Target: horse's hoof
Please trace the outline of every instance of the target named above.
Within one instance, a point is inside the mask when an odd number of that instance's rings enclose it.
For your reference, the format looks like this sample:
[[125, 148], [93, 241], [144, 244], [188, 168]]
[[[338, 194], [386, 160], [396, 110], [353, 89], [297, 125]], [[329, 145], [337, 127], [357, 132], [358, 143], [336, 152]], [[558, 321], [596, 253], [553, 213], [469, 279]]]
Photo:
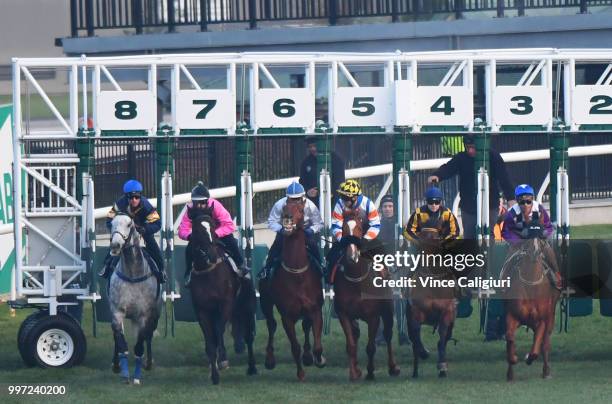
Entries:
[[213, 385], [218, 385], [220, 381], [220, 377], [218, 373], [211, 375], [211, 380]]
[[525, 356], [525, 361], [527, 365], [531, 365], [538, 357], [538, 355], [533, 354], [529, 354]]
[[368, 373], [366, 376], [366, 380], [370, 381], [374, 381], [375, 380], [375, 376], [374, 373]]
[[229, 361], [227, 360], [223, 360], [225, 361], [221, 361], [218, 366], [219, 370], [221, 371], [229, 368]]
[[117, 364], [113, 364], [112, 367], [112, 372], [116, 374], [120, 373], [120, 366]]
[[302, 370], [298, 370], [297, 375], [298, 381], [303, 382], [305, 379], [305, 372]]
[[148, 371], [152, 370], [154, 367], [154, 362], [151, 358], [151, 360], [147, 360], [145, 364], [144, 369]]
[[544, 374], [543, 377], [543, 379], [548, 380], [552, 379], [552, 375], [550, 374]]
[[515, 355], [509, 360], [509, 364], [514, 365], [518, 363], [518, 357]]
[[307, 353], [305, 352], [302, 356], [302, 361], [303, 365], [307, 367], [312, 366], [314, 362], [314, 358], [312, 354], [313, 353]]
[[250, 376], [257, 375], [258, 372], [256, 367], [254, 366], [247, 368], [247, 375]]
[[130, 378], [128, 377], [121, 377], [120, 381], [121, 381], [122, 384], [128, 384], [129, 386], [130, 382]]
[[396, 366], [389, 368], [388, 372], [390, 376], [395, 377], [400, 375], [400, 368], [397, 366]]
[[419, 352], [419, 358], [423, 360], [425, 360], [429, 358], [429, 351], [427, 349], [423, 349], [423, 350]]
[[135, 385], [141, 385], [141, 380], [139, 379], [133, 379], [133, 382], [131, 382]]
[[266, 357], [265, 364], [265, 368], [269, 370], [271, 370], [275, 368], [275, 360], [272, 356], [271, 358]]
[[447, 376], [447, 371], [445, 370], [440, 370], [438, 376], [440, 378], [446, 378]]
[[315, 358], [315, 366], [318, 368], [324, 368], [326, 365], [326, 358], [322, 355], [321, 355], [320, 359]]
[[418, 372], [414, 371], [416, 372], [413, 372], [412, 377], [413, 379], [417, 379], [419, 376], [418, 377]]

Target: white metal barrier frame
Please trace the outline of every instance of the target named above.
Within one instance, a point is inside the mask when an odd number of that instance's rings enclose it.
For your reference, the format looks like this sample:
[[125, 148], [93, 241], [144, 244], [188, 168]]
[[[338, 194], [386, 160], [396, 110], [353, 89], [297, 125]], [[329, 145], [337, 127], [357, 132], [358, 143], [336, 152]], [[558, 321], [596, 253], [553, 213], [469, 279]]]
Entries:
[[[68, 249], [56, 243], [54, 234], [47, 234], [30, 222], [32, 217], [81, 217], [90, 231], [99, 212], [93, 208], [93, 184], [89, 179], [84, 200], [77, 202], [74, 188], [78, 156], [50, 154], [35, 156], [23, 156], [23, 143], [29, 140], [77, 139], [79, 117], [88, 122], [88, 98], [92, 96], [93, 128], [97, 137], [112, 130], [143, 131], [154, 137], [157, 127], [157, 81], [159, 68], [169, 68], [171, 72], [172, 123], [176, 134], [188, 129], [222, 129], [229, 135], [236, 134], [235, 114], [228, 114], [236, 104], [235, 75], [238, 67], [248, 68], [251, 81], [249, 96], [251, 129], [301, 127], [308, 133], [313, 133], [314, 121], [315, 70], [322, 66], [328, 69], [328, 103], [329, 127], [334, 133], [343, 127], [380, 127], [389, 132], [396, 126], [408, 126], [415, 133], [427, 126], [461, 127], [466, 131], [473, 131], [474, 113], [473, 108], [474, 84], [472, 79], [475, 66], [485, 66], [486, 119], [492, 131], [520, 123], [541, 125], [545, 130], [552, 130], [552, 67], [554, 63], [565, 66], [563, 80], [566, 125], [577, 131], [588, 125], [612, 125], [612, 50], [597, 50], [518, 49], [508, 50], [367, 54], [351, 53], [263, 53], [205, 54], [80, 58], [13, 59], [14, 126], [14, 162], [15, 240], [21, 240], [24, 228], [37, 233], [48, 242], [49, 248], [58, 250], [72, 260], [71, 265], [42, 265], [28, 261], [16, 260], [16, 297], [27, 297], [29, 303], [46, 303], [55, 311], [58, 297], [68, 293], [91, 299], [86, 288], [71, 289], [70, 283], [86, 269], [75, 248]], [[61, 126], [62, 130], [42, 131], [24, 126], [22, 115], [22, 78], [34, 87]], [[68, 68], [69, 116], [64, 118], [29, 69], [42, 67]], [[110, 70], [124, 67], [142, 67], [148, 71], [147, 90], [124, 90]], [[225, 68], [227, 85], [225, 90], [203, 89], [189, 69], [199, 66]], [[306, 78], [304, 88], [281, 88], [269, 70], [268, 66], [303, 66]], [[361, 87], [347, 66], [354, 64], [381, 65], [384, 72], [384, 84], [380, 87]], [[527, 64], [527, 69], [517, 84], [504, 89], [496, 84], [497, 67], [504, 64]], [[581, 63], [604, 63], [608, 66], [595, 85], [576, 85], [576, 65]], [[28, 186], [21, 190], [22, 170], [29, 184], [39, 183], [56, 201], [56, 205], [30, 206]], [[420, 85], [417, 79], [420, 67], [425, 69], [431, 65], [448, 69], [437, 85]], [[164, 229], [169, 230], [172, 222], [170, 202], [185, 203], [186, 195], [171, 196], [171, 179], [166, 179], [161, 203], [168, 219]], [[351, 176], [378, 175], [391, 172], [391, 164], [354, 172]], [[248, 198], [257, 190], [272, 189], [269, 185], [250, 184], [250, 176], [246, 188]], [[252, 227], [252, 211], [244, 209], [241, 225], [246, 229]], [[261, 71], [274, 88], [261, 88], [258, 78]], [[72, 178], [72, 187], [52, 180], [63, 175]], [[408, 175], [398, 178], [403, 188], [408, 189]], [[182, 89], [181, 76], [185, 76], [192, 89]], [[93, 247], [92, 238], [81, 239], [81, 248], [87, 245]], [[25, 257], [18, 241], [15, 245], [17, 257]], [[349, 82], [349, 87], [340, 86], [339, 73]], [[403, 203], [403, 218], [407, 217], [407, 197]], [[413, 170], [425, 165], [417, 161], [410, 164]], [[427, 162], [437, 167], [446, 160]], [[191, 111], [191, 118], [180, 115], [185, 111]], [[226, 192], [235, 194], [235, 187], [228, 187]], [[33, 272], [43, 273], [41, 278], [32, 277]], [[534, 84], [539, 74], [542, 78], [539, 85]], [[286, 186], [284, 179], [274, 184]], [[324, 184], [328, 184], [330, 178], [323, 176]], [[547, 97], [550, 105], [541, 106]], [[26, 287], [24, 278], [32, 281]]]

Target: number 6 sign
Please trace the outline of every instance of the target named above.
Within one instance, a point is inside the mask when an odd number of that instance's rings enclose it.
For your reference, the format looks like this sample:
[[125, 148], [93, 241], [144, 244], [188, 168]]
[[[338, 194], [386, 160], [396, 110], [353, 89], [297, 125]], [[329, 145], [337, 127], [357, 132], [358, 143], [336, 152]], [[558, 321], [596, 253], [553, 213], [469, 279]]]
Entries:
[[99, 130], [143, 130], [150, 131], [155, 130], [157, 123], [157, 115], [156, 100], [152, 92], [146, 91], [101, 91], [97, 99], [97, 122]]

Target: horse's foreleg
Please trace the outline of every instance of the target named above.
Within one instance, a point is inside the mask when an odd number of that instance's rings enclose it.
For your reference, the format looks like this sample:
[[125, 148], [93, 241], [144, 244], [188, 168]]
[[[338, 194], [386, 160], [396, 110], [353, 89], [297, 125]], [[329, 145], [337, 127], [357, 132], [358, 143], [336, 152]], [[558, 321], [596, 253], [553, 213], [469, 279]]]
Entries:
[[534, 334], [533, 344], [529, 354], [527, 355], [525, 360], [527, 365], [531, 365], [538, 357], [541, 350], [544, 337], [546, 330], [546, 321], [541, 320], [536, 327]]
[[305, 376], [300, 357], [301, 349], [300, 345], [297, 340], [295, 326], [295, 320], [289, 319], [286, 315], [282, 315], [282, 320], [285, 331], [290, 342], [292, 354], [297, 367], [297, 376], [300, 381], [304, 380]]
[[224, 309], [223, 313], [216, 318], [215, 325], [215, 329], [217, 344], [218, 365], [220, 370], [226, 370], [229, 366], [229, 362], [227, 357], [226, 349], [224, 343], [224, 333], [227, 321], [228, 314], [226, 313], [227, 309]]
[[416, 319], [414, 317], [412, 313], [412, 309], [409, 305], [406, 310], [407, 324], [409, 337], [411, 341], [412, 345], [413, 357], [413, 371], [412, 378], [418, 378], [418, 371], [419, 359], [426, 359], [429, 354], [426, 349], [425, 349], [421, 340], [421, 323]]
[[310, 335], [312, 328], [312, 323], [311, 319], [305, 316], [302, 321], [302, 327], [304, 334], [304, 341], [303, 348], [302, 361], [304, 366], [311, 366], [313, 363], [313, 355], [311, 349], [310, 339]]
[[357, 362], [357, 347], [353, 332], [353, 327], [351, 322], [349, 318], [344, 313], [338, 312], [338, 317], [341, 325], [345, 334], [346, 340], [346, 348], [347, 354], [349, 358], [349, 377], [351, 381], [361, 379], [361, 371], [358, 367]]
[[323, 319], [322, 314], [322, 307], [318, 306], [314, 313], [311, 313], [312, 318], [314, 346], [314, 355], [315, 365], [319, 368], [323, 368], [326, 364], [326, 360], [322, 353], [323, 350], [322, 345]]
[[253, 375], [257, 374], [257, 370], [255, 360], [253, 349], [253, 345], [255, 334], [256, 325], [255, 322], [255, 313], [252, 311], [244, 308], [243, 319], [241, 327], [240, 327], [243, 332], [243, 337], [245, 342], [247, 346], [248, 356], [248, 364], [247, 375]]
[[277, 327], [277, 323], [274, 317], [273, 308], [273, 304], [270, 298], [266, 296], [265, 292], [260, 288], [260, 305], [263, 313], [265, 317], [268, 331], [268, 340], [266, 348], [266, 352], [265, 365], [266, 369], [272, 369], [275, 367], [274, 344], [274, 337]]
[[388, 371], [390, 376], [398, 376], [400, 373], [400, 369], [397, 365], [395, 361], [392, 343], [393, 327], [394, 318], [393, 314], [393, 306], [391, 302], [389, 304], [385, 304], [382, 314], [383, 328], [383, 335], [385, 339], [387, 347], [388, 359]]
[[219, 371], [217, 361], [217, 346], [215, 326], [215, 321], [209, 313], [199, 313], [198, 317], [199, 324], [205, 337], [205, 350], [209, 361], [211, 372], [211, 379], [214, 385], [219, 383]]
[[448, 340], [448, 335], [452, 326], [452, 319], [450, 313], [445, 313], [441, 318], [438, 326], [439, 340], [437, 345], [438, 353], [438, 361], [437, 366], [439, 374], [437, 375], [440, 377], [446, 377], [448, 370], [448, 365], [446, 359], [446, 348]]
[[379, 316], [375, 316], [368, 319], [367, 323], [368, 329], [368, 340], [366, 348], [366, 352], [368, 356], [367, 374], [366, 379], [369, 380], [374, 380], [375, 376], [374, 375], [375, 366], [374, 365], [374, 358], [376, 350], [376, 346], [375, 341], [378, 328], [380, 324], [380, 320]]
[[518, 320], [509, 312], [506, 315], [506, 340], [507, 360], [508, 364], [507, 375], [507, 381], [513, 381], [514, 377], [513, 366], [518, 362], [518, 358], [516, 354], [515, 335], [516, 329], [518, 328], [519, 324]]
[[135, 361], [135, 365], [133, 377], [133, 383], [136, 385], [140, 384], [142, 377], [142, 361], [144, 353], [144, 345], [145, 341], [147, 341], [150, 334], [149, 330], [145, 327], [141, 326], [138, 332], [137, 337], [137, 341], [134, 348]]
[[129, 383], [128, 350], [128, 346], [123, 331], [123, 315], [120, 313], [115, 313], [113, 317], [111, 325], [115, 344], [115, 351], [118, 362], [121, 380], [126, 383]]

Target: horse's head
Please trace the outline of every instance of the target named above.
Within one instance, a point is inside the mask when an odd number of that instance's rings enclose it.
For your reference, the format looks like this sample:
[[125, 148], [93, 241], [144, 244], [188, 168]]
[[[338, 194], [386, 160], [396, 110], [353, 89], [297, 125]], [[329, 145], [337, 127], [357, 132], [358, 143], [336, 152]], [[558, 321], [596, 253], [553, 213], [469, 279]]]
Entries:
[[288, 199], [287, 204], [283, 207], [282, 214], [282, 221], [283, 233], [287, 236], [291, 236], [295, 234], [298, 229], [303, 229], [304, 225], [304, 216], [305, 200], [295, 201]]
[[204, 265], [208, 265], [217, 261], [219, 257], [217, 252], [213, 245], [216, 238], [214, 220], [209, 212], [201, 212], [192, 220], [192, 236], [191, 240], [198, 251], [197, 257], [198, 257], [205, 261]]
[[357, 209], [344, 209], [343, 214], [343, 223], [342, 234], [343, 238], [348, 238], [350, 242], [347, 247], [346, 255], [351, 262], [356, 263], [359, 261], [360, 252], [357, 241], [362, 239], [364, 235], [363, 229], [363, 225], [364, 218], [361, 212]]
[[132, 218], [128, 214], [118, 213], [113, 219], [111, 225], [111, 232], [110, 251], [112, 256], [118, 256], [125, 247], [130, 246], [138, 245], [140, 237], [138, 233], [135, 230], [135, 226]]

